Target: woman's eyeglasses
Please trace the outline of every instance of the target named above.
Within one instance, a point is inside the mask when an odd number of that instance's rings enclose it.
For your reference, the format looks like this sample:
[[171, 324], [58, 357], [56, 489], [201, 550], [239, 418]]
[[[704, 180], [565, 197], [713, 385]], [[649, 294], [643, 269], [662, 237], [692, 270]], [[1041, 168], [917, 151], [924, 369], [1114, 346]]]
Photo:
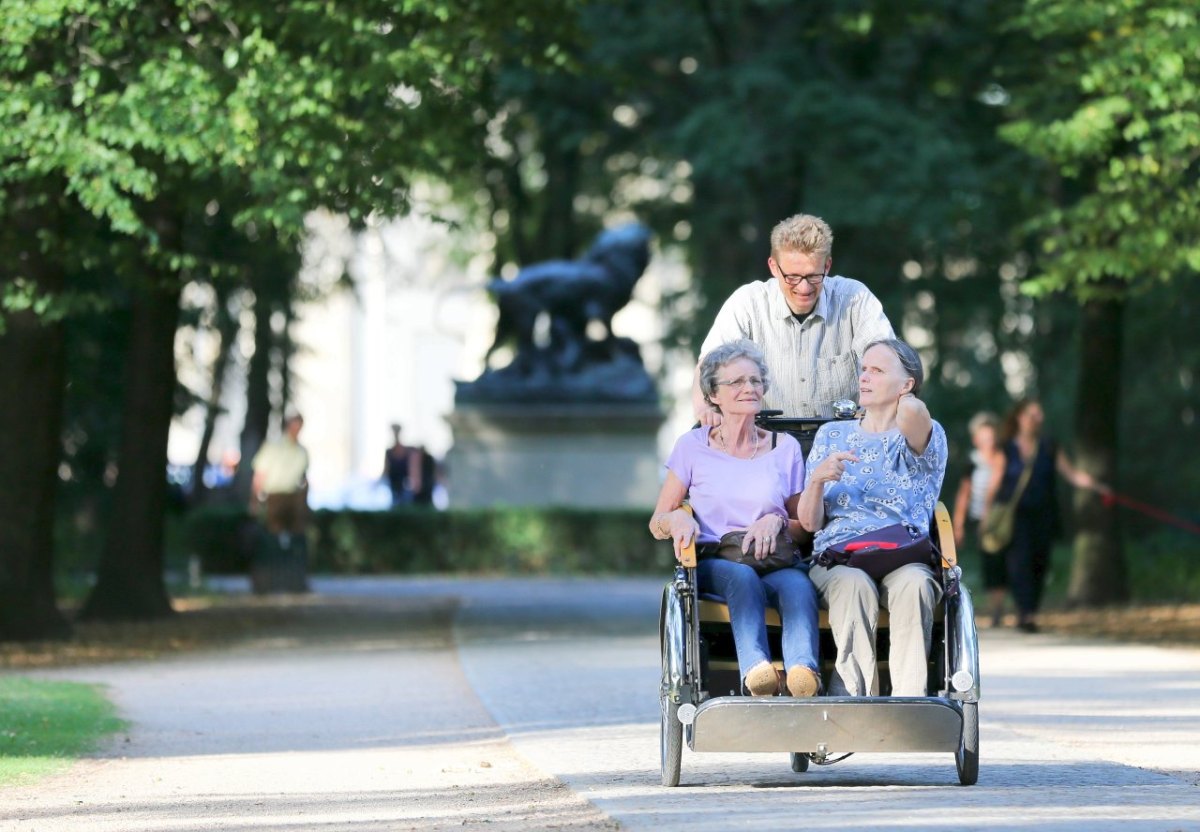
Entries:
[[764, 379], [755, 376], [749, 377], [741, 377], [736, 379], [716, 382], [717, 386], [727, 386], [734, 390], [742, 390], [748, 385], [757, 389], [763, 389], [764, 385]]

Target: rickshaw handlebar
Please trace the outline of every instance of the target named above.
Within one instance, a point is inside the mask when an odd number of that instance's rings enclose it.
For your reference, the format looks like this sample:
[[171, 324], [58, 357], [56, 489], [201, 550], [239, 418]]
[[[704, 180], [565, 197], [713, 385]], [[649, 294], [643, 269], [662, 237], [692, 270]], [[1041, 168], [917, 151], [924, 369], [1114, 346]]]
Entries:
[[802, 436], [810, 440], [821, 426], [829, 422], [840, 421], [847, 421], [855, 418], [857, 412], [841, 413], [832, 417], [820, 417], [816, 416], [806, 417], [785, 416], [781, 410], [762, 410], [755, 416], [755, 422], [759, 427], [772, 431], [790, 433], [798, 438]]

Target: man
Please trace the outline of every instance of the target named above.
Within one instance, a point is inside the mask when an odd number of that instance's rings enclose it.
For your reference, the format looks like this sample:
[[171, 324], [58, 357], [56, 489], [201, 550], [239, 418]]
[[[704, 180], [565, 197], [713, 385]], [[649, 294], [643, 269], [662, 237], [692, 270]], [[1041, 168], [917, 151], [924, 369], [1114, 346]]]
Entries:
[[265, 524], [268, 532], [278, 538], [282, 548], [289, 548], [292, 535], [302, 537], [307, 523], [307, 481], [308, 453], [297, 440], [304, 423], [301, 414], [292, 414], [284, 422], [284, 435], [276, 441], [264, 444], [253, 459], [252, 499], [255, 504], [252, 508], [256, 509], [265, 505]]
[[[700, 358], [722, 343], [748, 337], [763, 349], [773, 382], [764, 397], [764, 408], [782, 410], [786, 416], [833, 417], [832, 403], [845, 398], [857, 401], [859, 364], [864, 347], [877, 340], [896, 337], [878, 299], [859, 280], [830, 275], [833, 234], [827, 223], [812, 215], [798, 214], [780, 222], [771, 232], [768, 267], [773, 279], [750, 283], [737, 289], [722, 307], [702, 345]], [[720, 425], [720, 416], [704, 400], [695, 377], [692, 399], [696, 418], [704, 425]]]

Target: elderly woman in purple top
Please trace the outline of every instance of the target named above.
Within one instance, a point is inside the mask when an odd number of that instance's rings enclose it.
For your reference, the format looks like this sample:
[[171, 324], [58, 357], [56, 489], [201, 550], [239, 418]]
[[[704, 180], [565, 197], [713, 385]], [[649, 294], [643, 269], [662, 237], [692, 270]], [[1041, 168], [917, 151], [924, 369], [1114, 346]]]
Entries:
[[[808, 460], [807, 485], [795, 510], [803, 526], [814, 533], [814, 555], [859, 536], [897, 523], [928, 535], [948, 458], [945, 432], [918, 397], [924, 377], [920, 359], [911, 346], [894, 338], [875, 342], [864, 349], [859, 380], [860, 417], [854, 422], [827, 422], [817, 431]], [[889, 663], [892, 696], [925, 696], [934, 609], [941, 595], [941, 587], [930, 566], [910, 563], [887, 574], [878, 584], [863, 570], [846, 565], [812, 566], [810, 574], [826, 608], [838, 653], [829, 691], [835, 695], [878, 695], [880, 685], [876, 673], [876, 628], [880, 606], [889, 609], [890, 626]]]
[[[673, 539], [677, 558], [683, 546], [696, 539], [700, 556], [697, 571], [700, 592], [722, 595], [728, 604], [741, 676], [748, 691], [756, 697], [779, 694], [782, 683], [771, 661], [764, 616], [768, 604], [779, 610], [783, 624], [782, 645], [787, 691], [793, 696], [813, 696], [819, 691], [818, 656], [818, 605], [816, 591], [803, 566], [795, 565], [761, 575], [752, 566], [716, 557], [712, 545], [731, 531], [746, 530], [743, 549], [761, 561], [774, 551], [778, 535], [785, 530], [800, 532], [794, 511], [804, 482], [804, 459], [798, 441], [782, 433], [773, 448], [771, 435], [754, 424], [770, 381], [762, 352], [752, 341], [738, 339], [708, 352], [699, 367], [699, 383], [705, 399], [722, 414], [721, 425], [698, 427], [679, 438], [667, 462], [668, 472], [649, 526], [656, 539]], [[689, 501], [695, 517], [680, 508], [685, 498]]]

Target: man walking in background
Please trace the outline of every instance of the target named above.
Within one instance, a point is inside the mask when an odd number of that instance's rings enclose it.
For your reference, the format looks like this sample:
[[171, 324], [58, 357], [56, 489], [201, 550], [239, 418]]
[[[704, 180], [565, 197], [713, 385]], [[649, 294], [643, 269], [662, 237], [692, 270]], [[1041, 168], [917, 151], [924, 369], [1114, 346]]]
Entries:
[[301, 414], [295, 413], [285, 419], [283, 436], [262, 446], [252, 461], [252, 513], [262, 517], [268, 536], [252, 570], [252, 581], [256, 592], [279, 591], [306, 591], [307, 542], [305, 533], [308, 519], [307, 486], [308, 452], [297, 440], [304, 423]]

